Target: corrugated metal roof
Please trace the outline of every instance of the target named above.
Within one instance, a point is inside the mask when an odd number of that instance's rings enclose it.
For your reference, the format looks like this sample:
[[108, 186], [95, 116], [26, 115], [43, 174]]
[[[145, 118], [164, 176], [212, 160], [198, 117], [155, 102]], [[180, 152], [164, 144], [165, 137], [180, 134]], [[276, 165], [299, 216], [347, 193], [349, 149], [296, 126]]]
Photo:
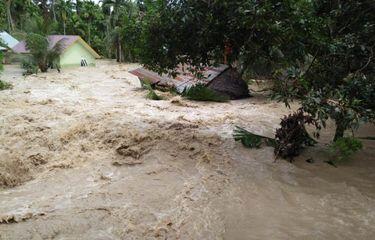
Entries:
[[[79, 36], [77, 35], [52, 35], [48, 36], [49, 46], [51, 48], [52, 48], [60, 41], [61, 41], [62, 47], [62, 52], [64, 51], [75, 42], [77, 41], [81, 41], [82, 45], [90, 51], [95, 57], [96, 58], [100, 58], [100, 56]], [[26, 46], [26, 41], [22, 41], [17, 44], [17, 45], [13, 47], [13, 51], [17, 53], [29, 53], [29, 51]]]
[[[0, 38], [4, 44], [10, 48], [10, 49], [12, 48], [19, 43], [19, 41], [6, 32], [4, 31], [2, 32], [0, 32]], [[7, 48], [1, 47], [0, 46], [0, 50], [4, 50]]]
[[198, 78], [188, 70], [187, 71], [188, 67], [183, 68], [182, 66], [178, 67], [177, 72], [178, 73], [176, 77], [168, 76], [170, 75], [164, 74], [160, 75], [155, 72], [146, 69], [142, 67], [129, 72], [142, 79], [146, 79], [152, 83], [157, 84], [163, 86], [174, 86], [177, 90], [177, 91], [181, 92], [187, 87], [193, 86], [198, 83], [202, 83], [206, 84], [210, 82], [227, 69], [228, 69], [228, 65], [220, 65], [216, 67], [205, 67], [201, 73], [204, 77], [200, 79]]
[[[52, 35], [48, 36], [49, 43], [49, 47], [52, 48], [56, 45], [57, 42], [62, 41], [62, 49], [63, 51], [67, 48], [73, 43], [77, 40], [78, 40], [79, 36], [69, 35]], [[24, 41], [22, 41], [17, 44], [17, 45], [13, 47], [13, 51], [17, 53], [28, 53], [29, 51], [26, 46], [26, 42]]]

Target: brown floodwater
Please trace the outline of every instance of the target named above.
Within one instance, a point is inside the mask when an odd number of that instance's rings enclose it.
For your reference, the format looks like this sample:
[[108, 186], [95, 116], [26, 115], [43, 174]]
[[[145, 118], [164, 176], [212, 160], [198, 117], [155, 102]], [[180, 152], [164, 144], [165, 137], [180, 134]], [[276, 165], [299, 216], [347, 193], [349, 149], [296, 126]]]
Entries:
[[[138, 65], [121, 65], [102, 60], [97, 67], [67, 69], [60, 74], [52, 72], [35, 76], [22, 77], [20, 68], [7, 65], [2, 77], [14, 85], [13, 89], [0, 92], [0, 239], [239, 239], [375, 239], [375, 141], [363, 140], [364, 148], [349, 161], [335, 168], [325, 163], [328, 158], [327, 145], [333, 134], [332, 125], [324, 132], [319, 144], [306, 150], [292, 163], [282, 160], [275, 161], [272, 148], [247, 149], [234, 141], [231, 135], [234, 127], [238, 125], [259, 134], [272, 136], [283, 115], [291, 112], [280, 103], [276, 103], [261, 95], [256, 95], [252, 98], [224, 103], [204, 103], [188, 101], [169, 94], [163, 94], [165, 101], [152, 101], [145, 98], [146, 93], [139, 89], [138, 79], [127, 72]], [[375, 128], [368, 125], [358, 130], [357, 136], [375, 136]], [[313, 159], [313, 163], [307, 163], [306, 159]]]

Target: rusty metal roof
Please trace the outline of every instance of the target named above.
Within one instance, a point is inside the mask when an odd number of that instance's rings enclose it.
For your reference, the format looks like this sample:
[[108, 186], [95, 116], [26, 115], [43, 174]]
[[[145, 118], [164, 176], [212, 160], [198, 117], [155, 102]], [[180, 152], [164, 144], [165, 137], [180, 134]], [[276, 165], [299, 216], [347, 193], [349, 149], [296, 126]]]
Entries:
[[174, 86], [177, 90], [177, 91], [181, 92], [187, 87], [193, 86], [198, 83], [202, 83], [207, 84], [218, 76], [227, 69], [228, 69], [228, 65], [221, 65], [214, 67], [205, 67], [201, 73], [204, 77], [200, 79], [188, 70], [188, 67], [181, 67], [183, 66], [178, 67], [176, 77], [171, 76], [166, 74], [159, 75], [158, 73], [148, 70], [142, 67], [129, 72], [135, 75], [141, 79], [146, 79], [152, 83], [164, 86]]

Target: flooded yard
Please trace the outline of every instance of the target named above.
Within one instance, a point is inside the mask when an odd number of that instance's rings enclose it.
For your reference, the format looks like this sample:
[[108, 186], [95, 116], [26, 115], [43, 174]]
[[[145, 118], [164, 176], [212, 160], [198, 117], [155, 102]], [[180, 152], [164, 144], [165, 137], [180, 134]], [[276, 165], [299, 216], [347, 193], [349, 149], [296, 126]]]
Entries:
[[[292, 163], [274, 159], [273, 149], [269, 147], [249, 150], [233, 140], [232, 131], [236, 125], [266, 136], [273, 136], [282, 116], [290, 112], [282, 103], [273, 102], [263, 95], [254, 94], [252, 98], [224, 103], [192, 102], [165, 92], [163, 101], [153, 101], [145, 98], [146, 92], [140, 89], [139, 79], [127, 72], [139, 66], [100, 61], [97, 67], [78, 68], [23, 77], [17, 66], [6, 66], [2, 78], [13, 84], [13, 89], [0, 92], [0, 239], [239, 239], [373, 239], [375, 235], [375, 141], [364, 140], [364, 149], [356, 155], [353, 160], [335, 168], [323, 162], [327, 159], [326, 144], [333, 134], [332, 126], [323, 134], [320, 144], [307, 150]], [[358, 131], [359, 136], [374, 136], [375, 131], [372, 125]], [[305, 162], [312, 157], [314, 163]]]

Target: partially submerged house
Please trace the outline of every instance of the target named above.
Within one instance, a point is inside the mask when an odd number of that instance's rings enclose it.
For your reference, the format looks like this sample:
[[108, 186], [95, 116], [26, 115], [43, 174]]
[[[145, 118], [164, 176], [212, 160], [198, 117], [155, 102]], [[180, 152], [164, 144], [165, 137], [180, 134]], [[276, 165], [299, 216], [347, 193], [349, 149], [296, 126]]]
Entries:
[[[96, 66], [96, 59], [100, 59], [100, 55], [85, 42], [80, 36], [72, 35], [51, 35], [47, 37], [49, 42], [49, 47], [52, 48], [57, 44], [61, 44], [62, 52], [60, 56], [60, 66], [64, 68], [64, 67], [85, 66]], [[25, 41], [22, 41], [12, 48], [14, 52], [20, 54], [25, 54], [25, 55], [29, 54], [29, 50], [27, 48]]]
[[3, 32], [0, 32], [0, 37], [1, 41], [4, 45], [5, 46], [0, 46], [0, 51], [6, 51], [10, 50], [16, 45], [20, 42], [19, 41], [5, 31], [1, 31]]
[[149, 82], [153, 85], [170, 88], [173, 87], [179, 92], [183, 92], [185, 88], [188, 88], [197, 84], [204, 84], [209, 88], [219, 93], [227, 96], [231, 99], [239, 99], [249, 97], [249, 93], [248, 86], [236, 70], [226, 65], [221, 65], [214, 67], [206, 67], [200, 73], [201, 77], [198, 77], [186, 68], [179, 67], [177, 70], [177, 74], [175, 77], [165, 74], [160, 75], [157, 73], [144, 68], [138, 68], [129, 72], [137, 76], [140, 80]]
[[10, 55], [12, 51], [12, 48], [19, 43], [19, 41], [5, 31], [1, 31], [3, 32], [0, 32], [0, 43], [1, 41], [0, 47], [0, 51], [4, 53], [4, 63], [8, 63], [10, 61], [9, 58]]

